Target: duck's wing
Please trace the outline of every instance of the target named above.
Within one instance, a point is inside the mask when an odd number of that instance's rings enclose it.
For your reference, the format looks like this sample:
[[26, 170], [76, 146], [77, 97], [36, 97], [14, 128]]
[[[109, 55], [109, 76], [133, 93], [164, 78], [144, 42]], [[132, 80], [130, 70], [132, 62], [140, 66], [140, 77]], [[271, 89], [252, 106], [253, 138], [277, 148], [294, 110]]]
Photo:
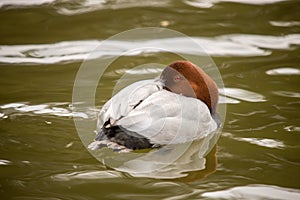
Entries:
[[102, 128], [107, 121], [109, 126], [114, 126], [118, 120], [126, 116], [134, 109], [143, 101], [151, 95], [156, 92], [160, 91], [163, 87], [162, 83], [157, 79], [153, 79], [151, 80], [145, 80], [136, 82], [126, 87], [120, 91], [114, 96], [104, 105], [100, 111], [98, 118], [98, 122], [97, 126], [98, 130]]
[[143, 137], [147, 138], [153, 144], [174, 144], [187, 142], [202, 138], [211, 133], [217, 129], [217, 124], [211, 116], [210, 112], [206, 104], [199, 100], [194, 98], [187, 97], [170, 92], [166, 90], [159, 90], [146, 98], [136, 107], [128, 112], [127, 115], [119, 119], [115, 124], [130, 132], [137, 133]]

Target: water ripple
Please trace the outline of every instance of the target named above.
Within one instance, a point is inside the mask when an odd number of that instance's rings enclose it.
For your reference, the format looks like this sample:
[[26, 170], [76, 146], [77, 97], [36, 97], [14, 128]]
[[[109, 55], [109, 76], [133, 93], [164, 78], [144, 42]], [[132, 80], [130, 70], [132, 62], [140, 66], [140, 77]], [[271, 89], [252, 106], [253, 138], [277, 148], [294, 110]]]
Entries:
[[260, 94], [251, 91], [243, 90], [245, 89], [235, 88], [223, 88], [225, 89], [218, 91], [221, 93], [219, 94], [225, 95], [234, 99], [243, 100], [243, 101], [252, 102], [265, 102], [266, 100], [264, 96]]
[[[111, 40], [103, 42], [104, 41], [96, 40], [68, 41], [49, 44], [45, 44], [13, 45], [0, 45], [0, 63], [23, 64], [29, 63], [34, 64], [51, 64], [65, 62], [75, 62], [86, 59], [91, 59], [100, 58], [108, 56], [131, 56], [142, 55], [146, 53], [170, 52], [194, 55], [199, 55], [199, 48], [195, 49], [185, 46], [187, 38], [178, 37], [174, 38], [168, 38], [147, 40], [125, 41], [116, 41]], [[204, 49], [203, 55], [220, 56], [238, 56], [242, 57], [263, 56], [270, 55], [272, 49], [290, 50], [293, 45], [300, 45], [300, 34], [294, 34], [282, 36], [247, 35], [244, 34], [235, 34], [231, 35], [224, 35], [213, 38], [203, 37], [190, 37]]]
[[69, 3], [65, 4], [64, 2], [55, 4], [55, 6], [57, 13], [64, 15], [76, 15], [84, 13], [86, 13], [98, 10], [107, 10], [105, 9], [114, 10], [141, 7], [165, 7], [169, 5], [170, 1], [168, 0], [163, 1], [157, 0], [146, 0], [141, 3], [139, 1], [133, 0], [84, 0], [82, 1], [75, 1], [75, 2], [71, 4]]
[[300, 21], [270, 21], [269, 23], [274, 26], [281, 27], [287, 27], [300, 26]]
[[[21, 0], [0, 0], [0, 8], [15, 8], [32, 7], [36, 7], [46, 5], [50, 6], [56, 10], [56, 12], [62, 15], [76, 15], [95, 11], [100, 10], [114, 10], [130, 8], [143, 7], [167, 7], [174, 3], [170, 0], [161, 1], [159, 0], [144, 0], [142, 4], [138, 1], [134, 0], [75, 0], [71, 1], [65, 0], [33, 0], [29, 1]], [[263, 0], [265, 1], [257, 0], [182, 0], [183, 3], [193, 7], [202, 8], [210, 8], [217, 4], [222, 3], [233, 3], [253, 5], [257, 5], [274, 4], [280, 2], [287, 1], [289, 0]]]
[[0, 166], [9, 165], [11, 164], [11, 161], [2, 159], [0, 159]]
[[210, 8], [214, 6], [216, 4], [224, 2], [226, 2], [237, 3], [242, 4], [259, 5], [272, 4], [280, 2], [287, 1], [287, 0], [251, 0], [185, 0], [184, 2], [189, 5], [194, 7], [201, 8]]
[[271, 75], [300, 75], [300, 69], [287, 67], [281, 67], [283, 68], [279, 68], [271, 69], [267, 71], [266, 70], [266, 74]]
[[120, 173], [119, 173], [115, 171], [106, 170], [104, 171], [83, 171], [67, 173], [53, 175], [51, 178], [54, 180], [59, 181], [68, 181], [81, 179], [90, 180], [92, 179], [97, 180], [107, 178], [114, 178], [121, 177]]
[[281, 187], [270, 185], [264, 185], [259, 184], [255, 185], [251, 185], [234, 187], [227, 190], [216, 191], [212, 192], [206, 192], [202, 194], [202, 197], [205, 197], [217, 199], [264, 199], [269, 200], [274, 199], [283, 200], [300, 199], [300, 190]]
[[274, 91], [271, 93], [273, 93], [279, 96], [288, 97], [296, 98], [300, 98], [300, 93], [296, 92], [286, 91]]
[[270, 148], [274, 148], [281, 149], [285, 147], [286, 147], [284, 143], [282, 141], [278, 141], [273, 139], [265, 138], [255, 138], [237, 137], [233, 136], [231, 133], [223, 133], [222, 135], [226, 137], [228, 137], [238, 141], [247, 142], [251, 144], [253, 144], [264, 147]]
[[233, 35], [229, 35], [221, 36], [222, 39], [227, 39], [235, 42], [241, 44], [262, 48], [271, 49], [282, 49], [282, 50], [286, 49], [290, 49], [291, 45], [300, 45], [300, 34], [293, 34], [282, 36], [270, 36], [264, 35], [266, 36], [258, 35], [245, 35], [235, 34]]
[[48, 5], [55, 9], [57, 13], [64, 15], [76, 15], [91, 12], [98, 10], [108, 10], [106, 9], [112, 10], [129, 8], [142, 7], [164, 7], [169, 5], [170, 1], [149, 0], [145, 0], [142, 4], [138, 1], [134, 0], [71, 0], [73, 1], [67, 0], [32, 0], [28, 1], [24, 0], [0, 0], [0, 8], [13, 8], [36, 7], [44, 5]]
[[[73, 113], [71, 104], [66, 102], [62, 102], [58, 103], [50, 103], [44, 104], [30, 105], [26, 103], [12, 103], [1, 105], [0, 104], [1, 113], [3, 117], [0, 116], [0, 118], [7, 118], [8, 116], [12, 116], [19, 113], [27, 114], [31, 114], [41, 115], [45, 114], [47, 115], [51, 115], [63, 117], [75, 117], [82, 118], [86, 119], [93, 115], [95, 111], [91, 109], [87, 109], [85, 113], [79, 112], [74, 112]], [[50, 124], [52, 123], [45, 121], [45, 123]], [[66, 108], [59, 107], [57, 106], [63, 106]]]
[[45, 4], [49, 4], [54, 2], [58, 0], [32, 0], [28, 1], [20, 0], [1, 0], [0, 3], [0, 8], [9, 6], [10, 7], [26, 7], [30, 6], [30, 7], [43, 5]]

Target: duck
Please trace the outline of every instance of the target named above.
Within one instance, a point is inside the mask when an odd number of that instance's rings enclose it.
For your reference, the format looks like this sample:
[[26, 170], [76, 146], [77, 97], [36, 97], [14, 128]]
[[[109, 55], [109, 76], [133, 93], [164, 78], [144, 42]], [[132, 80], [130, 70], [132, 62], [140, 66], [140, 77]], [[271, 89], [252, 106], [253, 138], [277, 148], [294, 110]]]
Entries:
[[132, 150], [155, 148], [165, 145], [172, 144], [179, 144], [192, 141], [203, 138], [217, 130], [221, 123], [217, 111], [217, 107], [219, 94], [216, 82], [198, 66], [186, 60], [178, 60], [166, 66], [158, 78], [138, 81], [122, 89], [103, 105], [98, 115], [96, 135], [94, 142], [89, 145], [89, 149], [97, 149], [105, 147], [109, 147], [115, 151], [119, 151], [123, 149]]

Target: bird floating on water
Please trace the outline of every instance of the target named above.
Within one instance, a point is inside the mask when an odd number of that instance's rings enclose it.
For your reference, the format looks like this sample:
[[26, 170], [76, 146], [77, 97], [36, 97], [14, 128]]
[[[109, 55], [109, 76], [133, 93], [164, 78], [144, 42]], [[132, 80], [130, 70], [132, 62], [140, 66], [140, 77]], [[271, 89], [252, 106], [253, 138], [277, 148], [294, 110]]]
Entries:
[[176, 144], [194, 141], [205, 137], [216, 130], [220, 124], [220, 120], [217, 113], [218, 95], [218, 87], [211, 77], [204, 72], [201, 68], [188, 61], [176, 61], [166, 67], [162, 72], [159, 78], [148, 80], [144, 80], [136, 82], [126, 87], [120, 91], [105, 104], [100, 111], [97, 124], [97, 134], [94, 142], [89, 145], [89, 149], [98, 149], [104, 147], [108, 147], [116, 151], [121, 151], [151, 148], [169, 144]]

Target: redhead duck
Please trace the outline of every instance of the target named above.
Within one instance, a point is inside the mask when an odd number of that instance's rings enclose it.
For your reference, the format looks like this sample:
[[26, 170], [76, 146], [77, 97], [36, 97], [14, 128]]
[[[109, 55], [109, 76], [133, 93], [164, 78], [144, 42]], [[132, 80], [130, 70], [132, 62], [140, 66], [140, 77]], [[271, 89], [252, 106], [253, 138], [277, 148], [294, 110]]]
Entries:
[[107, 102], [102, 108], [98, 116], [96, 141], [98, 145], [90, 145], [89, 149], [98, 149], [107, 146], [113, 149], [118, 145], [131, 150], [157, 147], [161, 145], [185, 143], [198, 139], [203, 138], [217, 129], [220, 121], [216, 112], [218, 100], [218, 89], [216, 84], [204, 71], [194, 64], [188, 61], [176, 61], [165, 68], [157, 79], [138, 81], [126, 87], [120, 91]]

